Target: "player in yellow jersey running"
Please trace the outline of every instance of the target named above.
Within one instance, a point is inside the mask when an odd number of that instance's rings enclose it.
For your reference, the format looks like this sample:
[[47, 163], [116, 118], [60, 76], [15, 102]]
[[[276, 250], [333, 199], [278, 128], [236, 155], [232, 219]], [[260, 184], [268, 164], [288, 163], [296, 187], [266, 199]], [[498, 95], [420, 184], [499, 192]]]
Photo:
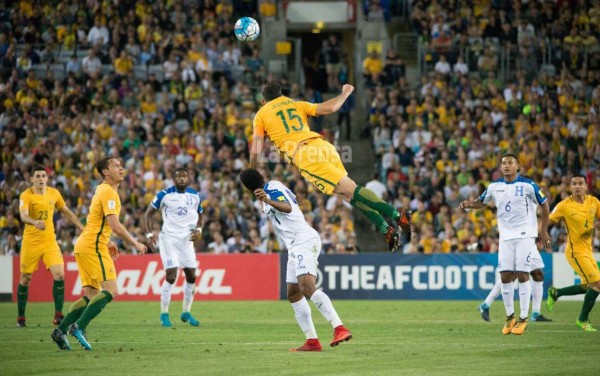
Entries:
[[64, 263], [61, 251], [56, 239], [53, 219], [55, 208], [70, 222], [74, 224], [79, 230], [83, 230], [83, 226], [73, 212], [66, 206], [63, 198], [58, 190], [47, 186], [48, 176], [44, 166], [36, 165], [30, 170], [32, 186], [20, 195], [19, 211], [21, 220], [25, 225], [20, 255], [20, 279], [17, 289], [18, 312], [17, 327], [26, 327], [25, 310], [28, 298], [28, 291], [33, 273], [37, 270], [40, 258], [51, 273], [54, 279], [53, 288], [53, 293], [55, 312], [53, 323], [57, 326], [63, 319], [62, 309], [64, 301]]
[[385, 234], [390, 251], [395, 251], [400, 248], [399, 233], [385, 221], [384, 216], [392, 218], [404, 232], [407, 242], [411, 239], [410, 211], [406, 209], [398, 210], [381, 199], [372, 191], [356, 184], [349, 176], [335, 147], [324, 139], [321, 135], [310, 130], [307, 119], [308, 116], [316, 116], [327, 115], [338, 111], [355, 88], [351, 85], [343, 85], [341, 94], [323, 103], [315, 104], [303, 101], [296, 101], [282, 95], [281, 88], [278, 82], [271, 81], [262, 90], [262, 107], [257, 113], [254, 120], [252, 149], [250, 157], [250, 168], [255, 168], [263, 150], [265, 140], [267, 136], [280, 153], [284, 154], [290, 163], [297, 167], [304, 178], [313, 184], [322, 192], [329, 195], [335, 193], [360, 210], [376, 225], [379, 232]]
[[61, 350], [70, 350], [70, 346], [66, 338], [67, 331], [78, 340], [81, 345], [87, 350], [92, 350], [91, 346], [85, 337], [85, 330], [90, 321], [96, 317], [117, 294], [116, 271], [114, 261], [118, 256], [118, 250], [115, 244], [110, 242], [112, 232], [131, 245], [140, 253], [144, 254], [147, 250], [145, 245], [135, 240], [120, 222], [119, 217], [121, 206], [119, 195], [117, 190], [125, 175], [125, 171], [117, 157], [106, 157], [96, 161], [95, 168], [103, 178], [103, 182], [97, 186], [89, 208], [85, 229], [77, 240], [74, 251], [84, 292], [84, 296], [73, 304], [63, 321], [51, 334], [51, 338]]
[[580, 328], [585, 331], [592, 332], [596, 331], [589, 322], [589, 315], [600, 292], [600, 271], [592, 252], [592, 239], [594, 230], [600, 230], [600, 223], [594, 220], [600, 218], [600, 202], [595, 196], [587, 195], [588, 185], [584, 175], [576, 175], [571, 178], [570, 187], [572, 195], [558, 203], [552, 212], [549, 218], [551, 222], [557, 223], [563, 220], [568, 234], [565, 256], [576, 273], [580, 276], [581, 284], [558, 289], [551, 286], [548, 291], [547, 307], [550, 312], [560, 296], [570, 295], [585, 294], [584, 303], [576, 324]]

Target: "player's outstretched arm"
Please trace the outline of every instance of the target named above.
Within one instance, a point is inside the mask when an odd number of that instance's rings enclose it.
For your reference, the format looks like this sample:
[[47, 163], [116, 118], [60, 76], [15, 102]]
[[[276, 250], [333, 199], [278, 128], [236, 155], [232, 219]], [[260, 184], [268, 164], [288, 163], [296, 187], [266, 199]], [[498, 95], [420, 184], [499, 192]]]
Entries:
[[258, 162], [259, 158], [262, 153], [263, 148], [264, 144], [264, 136], [256, 135], [256, 133], [253, 137], [251, 150], [250, 153], [249, 168], [256, 169]]
[[147, 252], [147, 247], [143, 244], [135, 240], [129, 233], [125, 228], [119, 221], [117, 215], [108, 215], [106, 218], [108, 224], [114, 233], [119, 237], [136, 248], [137, 251], [143, 254]]
[[477, 199], [475, 200], [465, 200], [459, 204], [459, 208], [464, 210], [465, 209], [480, 209], [485, 207], [485, 205], [481, 200]]
[[348, 84], [344, 84], [342, 88], [342, 93], [336, 97], [333, 98], [325, 102], [318, 104], [316, 108], [316, 116], [327, 115], [335, 112], [339, 110], [342, 106], [346, 100], [352, 93], [354, 91], [354, 87]]
[[68, 207], [64, 206], [58, 210], [66, 217], [69, 222], [70, 222], [78, 228], [80, 232], [83, 231], [84, 227], [80, 220], [79, 219]]

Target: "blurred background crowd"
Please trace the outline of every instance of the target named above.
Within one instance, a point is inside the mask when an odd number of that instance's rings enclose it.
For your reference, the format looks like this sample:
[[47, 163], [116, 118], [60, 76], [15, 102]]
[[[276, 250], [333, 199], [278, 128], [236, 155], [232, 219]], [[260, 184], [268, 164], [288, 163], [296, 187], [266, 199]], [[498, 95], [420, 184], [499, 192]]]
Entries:
[[[123, 223], [139, 239], [145, 239], [139, 219], [156, 193], [172, 184], [171, 171], [178, 166], [187, 166], [193, 178], [192, 187], [200, 192], [205, 213], [203, 239], [196, 246], [199, 253], [274, 252], [285, 250], [251, 194], [243, 191], [236, 175], [247, 166], [254, 116], [260, 105], [260, 85], [271, 79], [256, 43], [238, 43], [233, 34], [233, 24], [240, 15], [251, 15], [258, 19], [277, 16], [276, 1], [210, 0], [101, 1], [97, 0], [43, 1], [23, 0], [0, 2], [0, 130], [1, 160], [0, 183], [0, 254], [18, 254], [23, 228], [18, 215], [19, 194], [30, 185], [29, 167], [36, 162], [47, 166], [51, 185], [61, 191], [69, 207], [81, 218], [86, 216], [94, 188], [101, 181], [92, 164], [99, 156], [119, 155], [130, 173], [120, 187]], [[372, 181], [360, 181], [396, 206], [413, 209], [414, 240], [404, 246], [404, 252], [497, 252], [497, 234], [494, 210], [462, 211], [455, 209], [460, 201], [480, 194], [488, 183], [500, 177], [496, 167], [503, 152], [518, 153], [522, 173], [537, 181], [549, 198], [551, 207], [568, 195], [568, 180], [572, 173], [585, 173], [593, 195], [600, 192], [600, 176], [596, 173], [600, 159], [600, 95], [597, 53], [600, 9], [598, 1], [519, 2], [495, 1], [416, 1], [410, 5], [414, 30], [432, 50], [427, 57], [431, 70], [412, 86], [407, 81], [405, 64], [389, 49], [384, 57], [370, 53], [363, 63], [364, 85], [369, 91], [364, 117], [352, 119], [372, 147], [352, 151], [355, 159], [362, 152], [377, 156]], [[262, 171], [265, 176], [284, 181], [295, 193], [308, 221], [321, 234], [325, 253], [358, 253], [353, 210], [339, 198], [321, 195], [292, 168], [272, 154]], [[507, 45], [515, 46], [520, 55], [513, 77], [497, 76], [498, 50]], [[363, 3], [368, 18], [389, 20], [399, 8], [400, 2], [371, 0]], [[295, 99], [321, 101], [323, 94], [311, 87], [300, 87], [282, 77], [285, 93]], [[56, 215], [56, 233], [63, 252], [71, 253], [76, 235], [74, 228]], [[552, 41], [552, 69], [541, 69], [540, 40]], [[566, 233], [558, 226], [551, 230], [555, 252], [563, 249]], [[327, 139], [343, 146], [343, 136], [312, 123]], [[341, 73], [327, 81], [333, 91], [349, 78]], [[450, 47], [469, 44], [469, 57]], [[158, 219], [154, 231], [161, 231]]]

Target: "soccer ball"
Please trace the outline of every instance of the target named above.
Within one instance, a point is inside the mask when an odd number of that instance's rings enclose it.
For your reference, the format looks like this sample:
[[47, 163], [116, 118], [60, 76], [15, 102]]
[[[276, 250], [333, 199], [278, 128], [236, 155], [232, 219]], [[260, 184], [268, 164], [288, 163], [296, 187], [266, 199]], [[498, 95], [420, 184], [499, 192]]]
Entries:
[[235, 36], [241, 41], [252, 41], [258, 38], [260, 32], [260, 28], [258, 22], [254, 19], [250, 17], [242, 17], [235, 23], [234, 30]]

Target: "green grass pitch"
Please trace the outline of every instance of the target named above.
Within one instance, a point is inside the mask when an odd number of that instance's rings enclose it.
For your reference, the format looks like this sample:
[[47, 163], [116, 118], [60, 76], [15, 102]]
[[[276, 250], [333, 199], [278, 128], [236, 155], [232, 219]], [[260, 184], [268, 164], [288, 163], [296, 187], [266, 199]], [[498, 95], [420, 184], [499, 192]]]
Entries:
[[[353, 332], [354, 338], [334, 348], [328, 347], [333, 331], [313, 306], [313, 318], [324, 350], [320, 353], [290, 353], [288, 349], [301, 345], [305, 339], [296, 323], [292, 309], [287, 302], [195, 302], [192, 311], [201, 322], [201, 327], [192, 327], [179, 321], [181, 301], [171, 303], [171, 318], [174, 328], [162, 328], [159, 323], [159, 302], [116, 302], [108, 306], [88, 327], [88, 338], [95, 350], [85, 352], [73, 337], [69, 337], [73, 351], [59, 351], [50, 338], [53, 304], [30, 303], [27, 308], [28, 328], [22, 329], [15, 328], [16, 304], [0, 303], [0, 374], [4, 376], [21, 375], [309, 375], [593, 375], [599, 375], [600, 333], [584, 333], [573, 325], [582, 303], [558, 301], [553, 312], [545, 315], [555, 320], [550, 323], [531, 323], [523, 336], [501, 335], [504, 314], [502, 302], [497, 301], [491, 309], [492, 323], [481, 321], [476, 301], [333, 301], [346, 326]], [[591, 316], [593, 323], [599, 308]]]

